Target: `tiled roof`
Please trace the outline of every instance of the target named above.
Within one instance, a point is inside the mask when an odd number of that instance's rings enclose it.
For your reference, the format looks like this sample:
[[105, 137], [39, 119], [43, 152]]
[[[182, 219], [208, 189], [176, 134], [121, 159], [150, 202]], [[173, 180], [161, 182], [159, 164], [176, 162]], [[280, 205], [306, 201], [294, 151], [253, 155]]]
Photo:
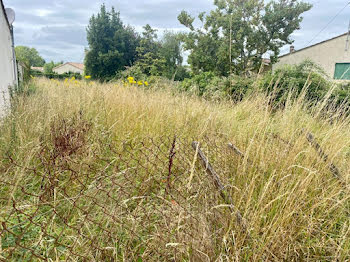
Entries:
[[55, 69], [56, 69], [68, 64], [81, 70], [84, 70], [85, 67], [84, 64], [80, 63], [68, 62], [67, 63], [60, 65], [54, 68]]
[[69, 64], [82, 70], [84, 70], [85, 67], [84, 64], [80, 63], [76, 63], [70, 62]]

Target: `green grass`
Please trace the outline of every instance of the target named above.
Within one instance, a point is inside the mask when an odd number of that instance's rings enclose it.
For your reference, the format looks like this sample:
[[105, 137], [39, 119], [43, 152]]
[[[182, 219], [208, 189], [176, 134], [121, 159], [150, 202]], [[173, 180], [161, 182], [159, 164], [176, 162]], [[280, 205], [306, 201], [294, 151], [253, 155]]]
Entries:
[[[325, 108], [323, 101], [310, 108], [301, 97], [295, 101], [288, 101], [284, 109], [271, 110], [268, 96], [253, 94], [236, 104], [229, 102], [212, 102], [175, 92], [172, 87], [161, 88], [157, 86], [145, 89], [117, 84], [99, 84], [92, 82], [64, 82], [35, 79], [36, 91], [27, 96], [18, 97], [12, 114], [4, 120], [0, 128], [0, 158], [1, 184], [0, 197], [1, 243], [0, 258], [10, 261], [34, 261], [42, 259], [80, 261], [170, 261], [350, 261], [349, 185], [350, 157], [350, 118], [341, 115], [341, 111]], [[201, 147], [224, 184], [237, 210], [242, 212], [248, 231], [242, 229], [196, 157], [190, 145], [193, 140], [201, 142]], [[312, 132], [331, 160], [326, 163], [321, 160], [314, 149], [307, 141], [302, 129]], [[345, 181], [345, 185], [332, 175], [328, 167], [329, 162], [334, 162], [338, 167]], [[246, 154], [243, 160], [228, 149], [227, 143], [233, 143]], [[169, 152], [176, 134], [176, 147], [169, 174]]]

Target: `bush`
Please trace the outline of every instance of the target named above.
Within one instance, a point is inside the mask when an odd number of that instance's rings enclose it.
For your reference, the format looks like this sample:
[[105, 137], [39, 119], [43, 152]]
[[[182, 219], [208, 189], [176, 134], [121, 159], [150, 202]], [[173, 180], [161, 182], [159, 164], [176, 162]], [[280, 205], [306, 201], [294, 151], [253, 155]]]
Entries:
[[345, 111], [350, 111], [350, 83], [348, 82], [344, 83], [340, 83], [333, 93], [331, 97], [332, 102], [333, 101], [336, 108], [342, 107]]
[[348, 82], [344, 83], [342, 83], [338, 85], [338, 87], [335, 91], [333, 95], [334, 98], [337, 99], [338, 102], [343, 103], [350, 102], [350, 83]]
[[127, 67], [126, 70], [122, 71], [117, 73], [113, 80], [117, 80], [120, 79], [124, 80], [131, 76], [135, 78], [136, 80], [145, 81], [147, 80], [147, 75], [144, 74], [142, 70], [139, 66], [135, 65], [136, 66]]
[[185, 79], [179, 87], [184, 91], [191, 92], [203, 97], [207, 98], [216, 99], [229, 98], [238, 101], [242, 99], [245, 94], [251, 89], [254, 81], [253, 79], [239, 76], [220, 77], [216, 76], [214, 72], [203, 72], [202, 74], [196, 75], [189, 79]]
[[305, 88], [305, 93], [307, 101], [318, 101], [323, 98], [328, 91], [332, 87], [332, 83], [327, 79], [325, 74], [321, 68], [312, 62], [307, 60], [302, 63], [297, 65], [288, 65], [275, 71], [267, 73], [259, 82], [258, 85], [262, 91], [272, 95], [272, 102], [278, 104], [284, 104], [291, 92], [296, 96], [299, 96]]
[[192, 76], [192, 78], [188, 78], [184, 80], [180, 87], [183, 91], [192, 92], [198, 94], [199, 96], [203, 96], [203, 95], [207, 90], [210, 83], [212, 81], [216, 78], [217, 78], [213, 72], [204, 72], [197, 75]]
[[45, 77], [51, 79], [62, 79], [71, 78], [73, 77], [80, 80], [83, 78], [81, 74], [77, 73], [75, 73], [71, 72], [62, 74], [52, 73], [45, 73], [38, 71], [33, 71], [32, 69], [31, 74], [32, 76], [37, 77]]
[[177, 81], [182, 81], [187, 78], [190, 78], [190, 73], [185, 66], [178, 66], [176, 70], [176, 71], [175, 75], [171, 76], [171, 78], [169, 77], [166, 78], [170, 79], [175, 78], [172, 80]]

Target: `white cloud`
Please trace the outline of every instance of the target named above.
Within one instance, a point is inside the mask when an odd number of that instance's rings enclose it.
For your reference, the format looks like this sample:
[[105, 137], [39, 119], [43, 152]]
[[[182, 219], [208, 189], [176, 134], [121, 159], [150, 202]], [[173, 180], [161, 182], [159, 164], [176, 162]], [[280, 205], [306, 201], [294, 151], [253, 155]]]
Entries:
[[34, 15], [36, 15], [40, 17], [45, 17], [50, 16], [48, 15], [55, 13], [51, 10], [45, 9], [38, 9], [34, 11]]

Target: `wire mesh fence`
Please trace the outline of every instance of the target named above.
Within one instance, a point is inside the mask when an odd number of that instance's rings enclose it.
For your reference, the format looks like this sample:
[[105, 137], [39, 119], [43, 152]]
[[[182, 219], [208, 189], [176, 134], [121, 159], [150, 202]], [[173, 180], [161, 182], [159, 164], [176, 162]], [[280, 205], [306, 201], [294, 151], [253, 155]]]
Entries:
[[[3, 208], [0, 212], [1, 221], [0, 232], [0, 259], [4, 261], [56, 261], [60, 260], [77, 261], [167, 261], [187, 258], [202, 260], [217, 252], [215, 241], [220, 239], [224, 233], [220, 224], [231, 223], [227, 218], [231, 216], [230, 210], [212, 208], [223, 203], [212, 179], [206, 174], [206, 170], [198, 162], [196, 152], [191, 146], [192, 140], [178, 137], [146, 138], [131, 142], [120, 141], [104, 149], [106, 153], [101, 155], [98, 147], [85, 149], [86, 139], [85, 134], [90, 127], [88, 123], [81, 123], [73, 128], [63, 122], [59, 127], [52, 126], [50, 138], [43, 141], [30, 163], [19, 163], [10, 157], [7, 164], [12, 173], [0, 177], [2, 191], [0, 202]], [[210, 158], [214, 167], [219, 166], [222, 177], [230, 178], [234, 164], [223, 142], [204, 140], [200, 147]]]
[[[264, 176], [255, 174], [269, 174], [269, 168], [258, 163], [259, 158], [242, 152], [224, 136], [202, 137], [199, 143], [190, 138], [183, 136], [129, 139], [127, 140], [105, 139], [103, 135], [95, 136], [90, 133], [102, 131], [93, 130], [91, 123], [79, 114], [71, 118], [53, 121], [49, 131], [42, 136], [39, 144], [28, 158], [15, 158], [16, 154], [8, 154], [7, 159], [2, 161], [0, 183], [0, 261], [210, 261], [218, 257], [219, 253], [232, 253], [232, 250], [224, 250], [228, 232], [234, 232], [236, 237], [231, 237], [231, 248], [246, 248], [245, 241], [250, 239], [249, 226], [243, 215], [246, 210], [238, 210], [235, 201], [240, 201], [239, 208], [244, 208], [244, 202], [253, 192], [245, 190], [252, 179], [261, 179], [260, 184], [264, 184]], [[293, 150], [294, 144], [271, 136], [271, 150], [276, 154], [286, 154]], [[311, 142], [321, 159], [328, 163], [328, 157], [314, 138]], [[271, 190], [277, 190], [280, 185], [277, 181]], [[330, 164], [330, 171], [334, 171], [336, 165]], [[276, 151], [279, 146], [284, 150]]]

